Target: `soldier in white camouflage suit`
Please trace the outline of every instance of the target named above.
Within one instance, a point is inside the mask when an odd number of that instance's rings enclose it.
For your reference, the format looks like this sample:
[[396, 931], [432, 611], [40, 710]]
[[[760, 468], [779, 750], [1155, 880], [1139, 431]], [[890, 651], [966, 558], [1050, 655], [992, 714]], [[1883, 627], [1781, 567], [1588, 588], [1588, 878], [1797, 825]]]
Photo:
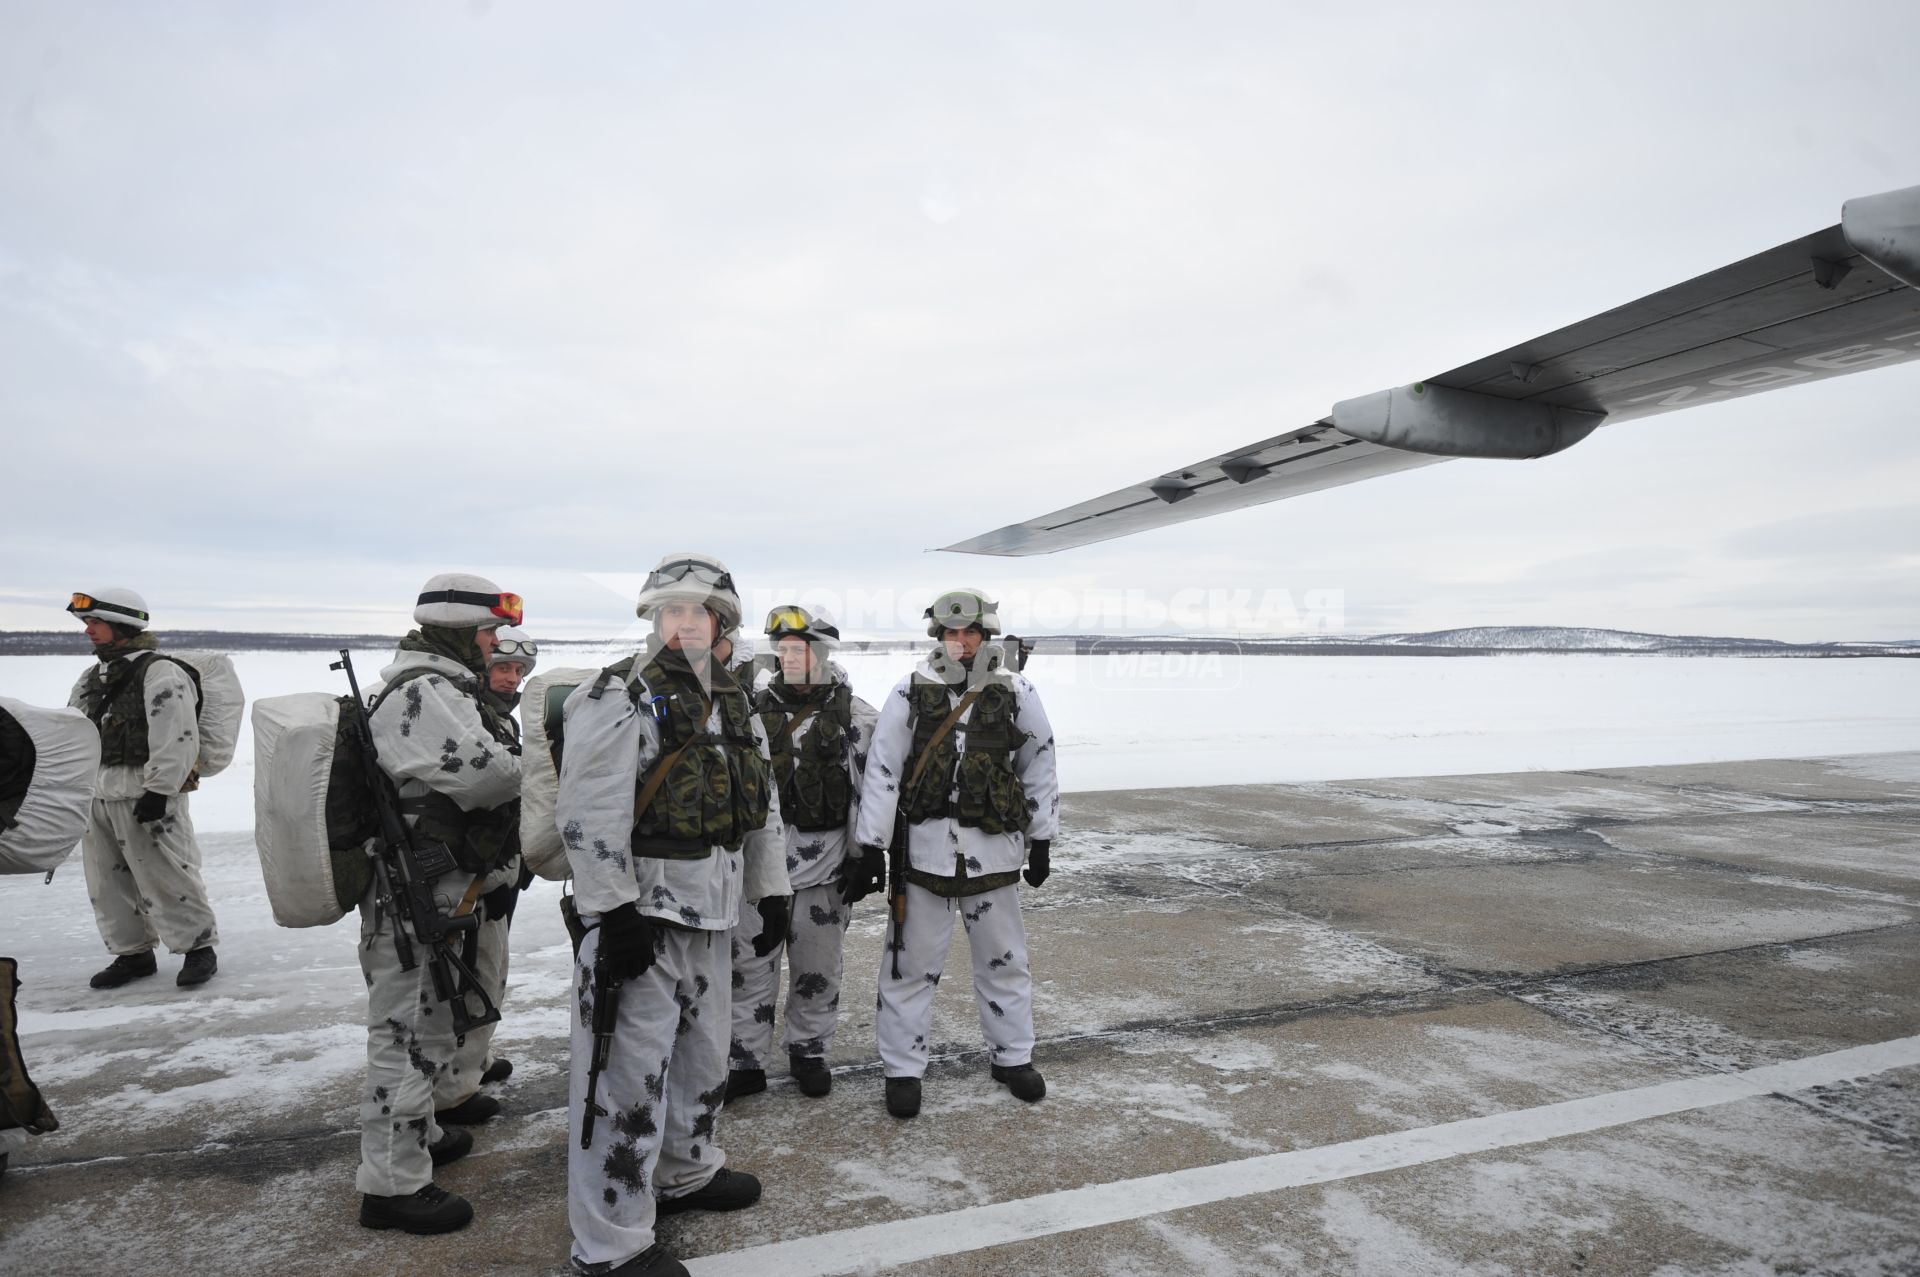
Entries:
[[67, 610], [84, 621], [97, 661], [75, 684], [68, 704], [87, 713], [101, 732], [101, 767], [90, 824], [83, 843], [83, 866], [99, 930], [114, 960], [90, 979], [93, 989], [113, 988], [157, 972], [156, 943], [185, 956], [175, 984], [188, 987], [204, 983], [216, 973], [217, 926], [200, 872], [201, 859], [188, 808], [187, 789], [194, 786], [200, 750], [197, 685], [179, 662], [159, 655], [145, 601], [131, 590], [118, 588], [73, 594]]
[[1016, 880], [1038, 888], [1048, 877], [1050, 842], [1057, 830], [1059, 797], [1053, 733], [1035, 687], [1022, 675], [1005, 668], [1002, 649], [985, 641], [1001, 631], [996, 605], [977, 590], [956, 590], [940, 596], [927, 611], [929, 635], [940, 641], [931, 654], [894, 688], [882, 707], [870, 750], [855, 830], [868, 883], [882, 880], [898, 812], [905, 826], [907, 864], [892, 892], [904, 893], [905, 929], [891, 923], [880, 969], [876, 1033], [885, 1075], [885, 1103], [895, 1117], [917, 1116], [928, 1058], [933, 999], [948, 951], [956, 911], [966, 927], [980, 1025], [991, 1052], [991, 1076], [1025, 1102], [1044, 1097], [1045, 1081], [1033, 1065], [1032, 981]]
[[[481, 683], [498, 626], [521, 621], [522, 602], [483, 577], [443, 573], [428, 580], [413, 611], [418, 628], [402, 639], [369, 718], [380, 767], [395, 781], [402, 812], [417, 842], [445, 844], [457, 865], [431, 884], [443, 914], [451, 914], [501, 874], [517, 830], [520, 770], [511, 723], [481, 700]], [[462, 1228], [473, 1218], [470, 1203], [432, 1183], [433, 1169], [470, 1152], [474, 1137], [457, 1126], [441, 1129], [434, 1112], [434, 1089], [459, 1051], [450, 1006], [437, 996], [427, 961], [428, 948], [414, 935], [415, 967], [402, 971], [392, 936], [398, 920], [378, 903], [376, 886], [362, 899], [359, 958], [368, 989], [368, 1076], [361, 1106], [360, 1222], [365, 1227], [431, 1234]]]
[[839, 629], [826, 611], [790, 605], [773, 609], [765, 627], [778, 662], [777, 673], [758, 690], [755, 703], [770, 743], [786, 838], [786, 864], [794, 895], [747, 901], [732, 934], [733, 1025], [728, 1100], [766, 1090], [765, 1065], [773, 1050], [776, 1001], [783, 955], [790, 967], [783, 1039], [791, 1074], [804, 1096], [827, 1096], [833, 1080], [825, 1062], [838, 1021], [845, 937], [854, 903], [866, 893], [866, 877], [856, 872], [859, 859], [851, 832], [877, 710], [853, 693], [846, 671], [830, 658], [839, 643]]
[[[707, 554], [675, 554], [665, 557], [649, 576], [636, 610], [654, 626], [644, 650], [578, 687], [567, 699], [556, 817], [574, 879], [580, 936], [573, 1003], [568, 1199], [576, 1271], [650, 1277], [687, 1271], [656, 1242], [656, 1215], [694, 1209], [731, 1210], [751, 1205], [761, 1195], [758, 1179], [726, 1165], [716, 1129], [726, 1094], [730, 964], [728, 940], [740, 898], [790, 895], [776, 789], [770, 775], [765, 735], [745, 689], [712, 658], [715, 640], [740, 622], [739, 596], [726, 566]], [[612, 1016], [606, 1069], [592, 1076], [595, 1013]]]

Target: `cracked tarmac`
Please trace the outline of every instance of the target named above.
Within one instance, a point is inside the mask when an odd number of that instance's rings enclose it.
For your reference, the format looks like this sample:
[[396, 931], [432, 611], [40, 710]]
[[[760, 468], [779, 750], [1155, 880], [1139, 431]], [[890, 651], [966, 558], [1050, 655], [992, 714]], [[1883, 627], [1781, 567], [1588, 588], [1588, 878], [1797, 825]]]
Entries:
[[[678, 1255], [714, 1257], [773, 1242], [1348, 1141], [1794, 1060], [1920, 1033], [1920, 753], [1624, 769], [1069, 795], [1047, 886], [1024, 893], [1046, 1101], [1024, 1107], [991, 1081], [959, 952], [937, 1000], [923, 1116], [899, 1123], [883, 1113], [871, 1015], [883, 913], [865, 905], [852, 926], [832, 1096], [806, 1101], [786, 1078], [728, 1108], [719, 1135], [731, 1162], [763, 1177], [767, 1196], [749, 1212], [667, 1219], [661, 1233]], [[221, 976], [192, 992], [161, 978], [102, 995], [85, 987], [101, 958], [76, 865], [54, 881], [0, 883], [7, 951], [20, 957], [26, 1059], [64, 1126], [27, 1147], [0, 1185], [0, 1272], [564, 1272], [566, 949], [549, 883], [521, 903], [501, 1051], [515, 1060], [502, 1117], [477, 1130], [476, 1152], [440, 1178], [476, 1203], [475, 1225], [442, 1239], [364, 1233], [353, 1222], [363, 1004], [350, 927], [290, 933], [270, 924], [249, 839], [214, 835], [203, 840], [222, 932]], [[970, 1246], [901, 1268], [910, 1273], [1912, 1273], [1920, 1270], [1920, 1068], [1909, 1067], [1533, 1143], [1136, 1217], [1032, 1240]]]

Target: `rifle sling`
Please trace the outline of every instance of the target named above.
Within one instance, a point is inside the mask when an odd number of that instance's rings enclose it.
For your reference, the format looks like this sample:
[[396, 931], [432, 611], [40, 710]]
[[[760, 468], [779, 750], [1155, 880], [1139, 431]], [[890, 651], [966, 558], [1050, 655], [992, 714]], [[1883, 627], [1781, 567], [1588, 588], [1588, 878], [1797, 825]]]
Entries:
[[820, 705], [816, 703], [808, 706], [799, 713], [787, 719], [773, 740], [769, 742], [769, 753], [777, 752], [778, 748], [796, 734], [799, 727], [819, 710]]
[[986, 688], [987, 684], [983, 682], [968, 692], [946, 717], [929, 739], [921, 754], [916, 760], [901, 794], [902, 799], [914, 791], [916, 785], [940, 744], [956, 724], [958, 720]]

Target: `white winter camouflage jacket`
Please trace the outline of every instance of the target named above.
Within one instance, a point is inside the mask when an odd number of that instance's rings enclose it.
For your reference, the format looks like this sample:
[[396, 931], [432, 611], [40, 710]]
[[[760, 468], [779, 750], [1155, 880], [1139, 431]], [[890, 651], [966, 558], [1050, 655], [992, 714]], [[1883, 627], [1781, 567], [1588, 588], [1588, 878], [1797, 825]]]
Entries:
[[[1058, 829], [1059, 792], [1054, 735], [1035, 687], [1022, 674], [1008, 674], [1016, 700], [1015, 726], [1027, 737], [1014, 754], [1014, 767], [1024, 788], [1031, 816], [1024, 836], [1013, 832], [995, 834], [962, 825], [952, 815], [909, 825], [909, 864], [922, 872], [943, 877], [956, 877], [956, 856], [965, 860], [969, 877], [1008, 872], [1021, 868], [1028, 840], [1052, 840]], [[869, 751], [855, 834], [860, 846], [887, 846], [891, 840], [895, 814], [908, 769], [912, 738], [910, 690], [914, 674], [899, 680], [882, 707]], [[939, 678], [931, 662], [923, 660], [913, 673], [928, 678]], [[958, 704], [968, 687], [949, 685], [949, 708]], [[952, 737], [959, 752], [966, 750], [966, 732], [954, 731]], [[980, 660], [998, 661], [998, 648], [982, 647]], [[974, 713], [971, 705], [958, 721], [965, 724]]]
[[[114, 801], [138, 799], [145, 791], [173, 795], [180, 792], [199, 759], [200, 743], [196, 712], [198, 696], [191, 677], [173, 659], [150, 659], [142, 677], [147, 714], [148, 759], [142, 766], [118, 765], [101, 767], [96, 798]], [[83, 693], [91, 679], [109, 683], [125, 669], [121, 662], [148, 654], [142, 650], [91, 665], [76, 682], [68, 703], [72, 708], [83, 708]]]
[[[857, 857], [856, 845], [850, 835], [856, 825], [868, 753], [879, 715], [873, 706], [856, 695], [851, 697], [851, 724], [847, 733], [848, 750], [847, 767], [852, 787], [852, 800], [847, 822], [839, 829], [801, 832], [788, 824], [785, 837], [786, 865], [793, 890], [816, 886], [833, 878], [849, 853]], [[819, 715], [812, 715], [793, 734], [793, 744], [797, 750], [814, 730]], [[836, 662], [828, 663], [831, 683], [851, 685], [845, 669]], [[761, 683], [761, 691], [771, 684], [771, 677]]]
[[[575, 886], [576, 907], [583, 915], [596, 915], [628, 902], [636, 902], [643, 914], [696, 930], [728, 930], [735, 924], [738, 899], [791, 894], [777, 788], [771, 788], [766, 825], [747, 835], [739, 852], [718, 848], [701, 859], [666, 859], [634, 855], [630, 849], [639, 779], [660, 755], [660, 732], [651, 714], [641, 712], [623, 684], [610, 681], [599, 698], [591, 697], [591, 678], [570, 693], [563, 710], [565, 744], [555, 805], [555, 822], [565, 846]], [[752, 721], [757, 745], [764, 758], [769, 747], [757, 715]], [[720, 705], [714, 705], [707, 728], [716, 735], [723, 731]], [[635, 658], [635, 678], [651, 657], [644, 651]], [[651, 693], [642, 689], [638, 703], [647, 704]]]

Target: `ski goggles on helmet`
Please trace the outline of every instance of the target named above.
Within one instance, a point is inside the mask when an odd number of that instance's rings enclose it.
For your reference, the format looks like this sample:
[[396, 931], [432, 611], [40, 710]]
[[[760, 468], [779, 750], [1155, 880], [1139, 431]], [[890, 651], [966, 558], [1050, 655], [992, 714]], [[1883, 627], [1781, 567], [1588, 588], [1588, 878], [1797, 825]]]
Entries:
[[825, 637], [836, 639], [840, 637], [837, 627], [820, 621], [805, 608], [798, 605], [789, 605], [773, 609], [767, 616], [765, 630], [766, 635], [776, 638], [785, 635], [795, 635]]
[[986, 615], [995, 610], [997, 606], [971, 591], [952, 591], [938, 597], [923, 614], [941, 628], [964, 629], [974, 625], [984, 625]]
[[501, 638], [496, 640], [493, 651], [496, 657], [508, 657], [523, 656], [529, 658], [537, 658], [538, 648], [534, 641], [510, 638]]
[[417, 604], [446, 602], [487, 608], [493, 616], [501, 618], [506, 624], [517, 626], [522, 623], [524, 612], [524, 601], [521, 596], [510, 592], [492, 593], [447, 589], [420, 593]]
[[649, 590], [690, 579], [704, 586], [737, 593], [730, 573], [719, 568], [708, 560], [686, 558], [667, 563], [655, 568], [649, 575], [645, 588]]
[[87, 612], [107, 612], [122, 615], [145, 622], [150, 620], [149, 614], [134, 607], [102, 600], [83, 592], [76, 592], [71, 595], [70, 605], [66, 610], [73, 614], [77, 615]]

